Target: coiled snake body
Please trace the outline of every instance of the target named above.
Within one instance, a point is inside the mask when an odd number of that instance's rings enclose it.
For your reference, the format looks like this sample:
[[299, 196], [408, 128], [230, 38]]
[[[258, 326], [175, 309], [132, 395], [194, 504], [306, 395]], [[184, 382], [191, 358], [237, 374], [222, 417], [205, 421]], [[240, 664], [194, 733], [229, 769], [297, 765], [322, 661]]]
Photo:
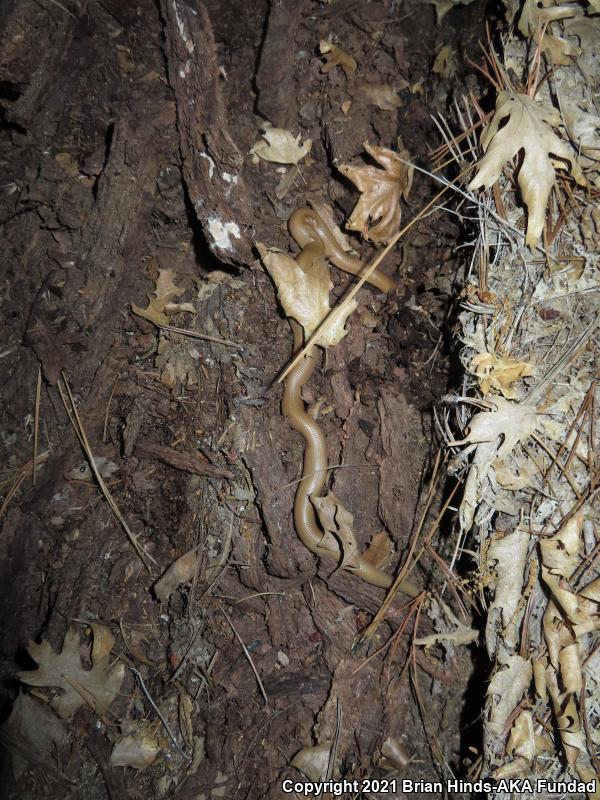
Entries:
[[[289, 419], [291, 426], [304, 438], [305, 448], [302, 478], [296, 493], [294, 505], [294, 522], [299, 537], [306, 547], [318, 556], [340, 560], [342, 554], [338, 545], [337, 551], [323, 545], [323, 532], [318, 523], [311, 497], [318, 497], [325, 484], [328, 466], [328, 459], [325, 437], [319, 425], [307, 412], [301, 394], [303, 386], [309, 381], [317, 365], [317, 351], [313, 346], [286, 379], [282, 405], [283, 414]], [[302, 249], [296, 258], [298, 265], [305, 271], [311, 268], [316, 259], [326, 257], [341, 269], [355, 275], [360, 275], [365, 266], [360, 260], [343, 251], [316, 211], [306, 208], [295, 211], [288, 222], [290, 232]], [[357, 556], [347, 565], [356, 575], [371, 584], [388, 589], [394, 581], [392, 577], [368, 562], [361, 556]], [[382, 291], [388, 292], [394, 284], [388, 277], [376, 271], [369, 277], [369, 282]], [[298, 352], [304, 344], [303, 326], [290, 318], [294, 339], [294, 353]], [[421, 590], [405, 580], [399, 588], [414, 598]]]

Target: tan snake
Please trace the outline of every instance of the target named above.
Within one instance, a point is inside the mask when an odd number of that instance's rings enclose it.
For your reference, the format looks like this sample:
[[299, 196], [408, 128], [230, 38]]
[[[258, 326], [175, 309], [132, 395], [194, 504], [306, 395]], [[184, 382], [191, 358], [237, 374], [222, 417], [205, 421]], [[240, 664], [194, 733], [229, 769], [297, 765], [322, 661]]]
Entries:
[[[303, 473], [294, 501], [294, 522], [299, 537], [306, 547], [318, 556], [332, 558], [339, 561], [342, 556], [339, 545], [336, 550], [323, 546], [323, 532], [320, 527], [310, 498], [319, 496], [325, 484], [328, 467], [328, 458], [325, 437], [319, 425], [307, 412], [301, 395], [302, 389], [312, 375], [317, 363], [316, 350], [314, 346], [291, 372], [286, 380], [282, 404], [283, 414], [288, 418], [293, 429], [300, 433], [305, 442]], [[326, 257], [339, 268], [354, 275], [360, 275], [365, 266], [359, 259], [343, 251], [319, 215], [311, 209], [305, 208], [294, 211], [288, 223], [290, 233], [302, 249], [296, 258], [298, 265], [305, 271], [311, 268], [316, 259]], [[361, 556], [356, 556], [348, 565], [354, 574], [371, 584], [388, 589], [394, 581], [392, 577], [367, 561]], [[393, 281], [376, 270], [369, 278], [369, 282], [382, 291], [387, 292], [394, 286]], [[290, 317], [294, 340], [294, 353], [298, 352], [304, 343], [303, 327]], [[399, 588], [408, 595], [416, 597], [421, 591], [410, 582], [404, 581]]]

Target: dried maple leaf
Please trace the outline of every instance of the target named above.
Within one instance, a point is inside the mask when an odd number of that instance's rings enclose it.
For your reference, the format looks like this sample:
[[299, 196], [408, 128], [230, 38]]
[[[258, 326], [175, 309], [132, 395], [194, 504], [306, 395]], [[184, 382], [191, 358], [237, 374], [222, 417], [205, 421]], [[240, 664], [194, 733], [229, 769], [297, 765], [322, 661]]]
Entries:
[[538, 413], [534, 406], [509, 401], [501, 397], [494, 397], [492, 403], [494, 407], [492, 411], [481, 411], [474, 415], [468, 425], [469, 434], [462, 440], [456, 440], [448, 443], [452, 446], [471, 443], [486, 443], [493, 444], [497, 453], [498, 457], [502, 458], [510, 454], [518, 443], [533, 433], [538, 423]]
[[[265, 267], [271, 276], [277, 287], [279, 299], [287, 316], [297, 321], [303, 328], [308, 339], [330, 312], [329, 299], [330, 280], [329, 269], [323, 259], [316, 259], [310, 270], [304, 271], [297, 262], [284, 252], [274, 248], [269, 250], [261, 244], [256, 244]], [[343, 314], [334, 312], [326, 330], [319, 337], [319, 345], [324, 346], [332, 346], [339, 343], [347, 332], [344, 328], [347, 318], [356, 309], [356, 301], [345, 308], [341, 307]]]
[[528, 212], [526, 243], [533, 248], [538, 242], [543, 229], [548, 198], [555, 181], [555, 168], [567, 168], [580, 185], [587, 185], [574, 154], [552, 129], [561, 126], [561, 117], [556, 109], [542, 105], [526, 95], [503, 92], [497, 98], [495, 114], [482, 135], [481, 145], [485, 154], [478, 164], [478, 172], [467, 188], [472, 190], [483, 186], [490, 188], [498, 179], [505, 164], [523, 150], [524, 156], [518, 175], [518, 181]]
[[[400, 197], [407, 199], [412, 185], [413, 169], [403, 162], [410, 160], [407, 152], [402, 150], [398, 153], [383, 147], [372, 146], [366, 141], [363, 146], [367, 152], [383, 169], [369, 165], [360, 167], [348, 165], [339, 165], [338, 169], [353, 182], [362, 194], [348, 221], [347, 226], [350, 230], [360, 231], [364, 238], [380, 243], [387, 243], [399, 230], [401, 218]], [[369, 228], [370, 220], [373, 224]]]
[[115, 640], [107, 627], [93, 623], [89, 626], [93, 629], [92, 666], [90, 670], [83, 669], [79, 650], [80, 644], [78, 632], [72, 628], [66, 632], [61, 653], [55, 653], [48, 641], [44, 640], [39, 644], [31, 641], [27, 647], [29, 653], [39, 666], [38, 670], [21, 672], [16, 676], [24, 683], [38, 687], [54, 687], [62, 689], [62, 694], [56, 696], [49, 702], [52, 709], [63, 719], [68, 717], [87, 702], [99, 716], [103, 718], [119, 691], [124, 677], [124, 664], [118, 663], [111, 667], [111, 651]]
[[348, 80], [352, 79], [356, 73], [357, 63], [353, 57], [341, 48], [323, 39], [319, 45], [320, 53], [325, 56], [326, 61], [321, 67], [321, 72], [327, 73], [337, 66], [340, 66], [344, 72]]
[[149, 304], [145, 310], [132, 303], [132, 309], [135, 314], [149, 320], [160, 327], [169, 324], [170, 316], [183, 312], [193, 313], [195, 309], [191, 303], [174, 303], [174, 299], [180, 296], [185, 290], [175, 285], [174, 280], [175, 271], [171, 269], [159, 269], [154, 292], [148, 294]]
[[313, 140], [307, 139], [301, 144], [299, 134], [295, 137], [289, 130], [273, 127], [269, 124], [265, 123], [260, 137], [250, 150], [251, 154], [261, 159], [271, 162], [285, 164], [296, 164], [310, 152]]

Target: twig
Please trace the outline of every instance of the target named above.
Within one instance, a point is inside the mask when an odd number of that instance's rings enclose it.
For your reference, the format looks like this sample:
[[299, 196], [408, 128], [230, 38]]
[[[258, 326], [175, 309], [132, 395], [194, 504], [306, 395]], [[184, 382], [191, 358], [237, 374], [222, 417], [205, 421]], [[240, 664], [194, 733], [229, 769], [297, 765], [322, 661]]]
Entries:
[[[63, 404], [92, 470], [102, 492], [110, 507], [125, 531], [130, 541], [147, 569], [150, 571], [146, 558], [157, 566], [155, 559], [137, 542], [137, 537], [133, 534], [104, 481], [97, 467], [85, 430], [82, 425], [66, 374], [62, 370], [62, 380], [64, 384], [64, 391], [59, 381], [58, 386]], [[65, 389], [67, 394], [65, 398]]]
[[39, 417], [41, 392], [42, 372], [41, 365], [38, 370], [35, 401], [34, 424], [33, 460], [32, 467], [32, 487], [35, 487], [35, 482], [37, 458], [38, 447], [39, 427]]
[[218, 607], [228, 623], [241, 646], [244, 653], [253, 671], [255, 676], [266, 706], [268, 707], [268, 698], [262, 681], [252, 659], [251, 655], [234, 625], [232, 621], [225, 611], [221, 603], [218, 603]]

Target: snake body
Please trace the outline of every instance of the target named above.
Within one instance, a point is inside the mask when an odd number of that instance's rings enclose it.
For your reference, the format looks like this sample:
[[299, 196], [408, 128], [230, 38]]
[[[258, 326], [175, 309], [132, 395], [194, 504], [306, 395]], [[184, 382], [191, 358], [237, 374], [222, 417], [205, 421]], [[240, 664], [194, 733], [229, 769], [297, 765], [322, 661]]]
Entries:
[[[306, 547], [318, 556], [332, 558], [339, 561], [342, 555], [339, 547], [335, 550], [322, 545], [323, 533], [319, 525], [311, 498], [319, 496], [325, 484], [328, 466], [328, 458], [325, 438], [322, 430], [315, 420], [307, 413], [301, 394], [303, 387], [310, 379], [317, 365], [317, 352], [314, 346], [290, 373], [285, 384], [282, 406], [283, 413], [289, 420], [291, 426], [303, 437], [305, 444], [303, 471], [294, 501], [294, 523], [299, 537]], [[311, 268], [316, 259], [326, 257], [341, 269], [355, 275], [360, 275], [365, 266], [360, 260], [343, 251], [319, 215], [311, 209], [298, 209], [291, 217], [288, 224], [290, 232], [302, 249], [296, 258], [298, 265], [305, 271]], [[392, 577], [368, 562], [361, 556], [357, 556], [347, 565], [356, 575], [369, 583], [382, 588], [389, 588], [393, 581]], [[388, 277], [375, 271], [368, 280], [381, 291], [387, 291], [395, 285]], [[290, 319], [294, 340], [294, 353], [298, 352], [304, 344], [303, 328], [294, 320]], [[404, 581], [399, 588], [407, 594], [416, 598], [420, 590], [408, 581]]]

